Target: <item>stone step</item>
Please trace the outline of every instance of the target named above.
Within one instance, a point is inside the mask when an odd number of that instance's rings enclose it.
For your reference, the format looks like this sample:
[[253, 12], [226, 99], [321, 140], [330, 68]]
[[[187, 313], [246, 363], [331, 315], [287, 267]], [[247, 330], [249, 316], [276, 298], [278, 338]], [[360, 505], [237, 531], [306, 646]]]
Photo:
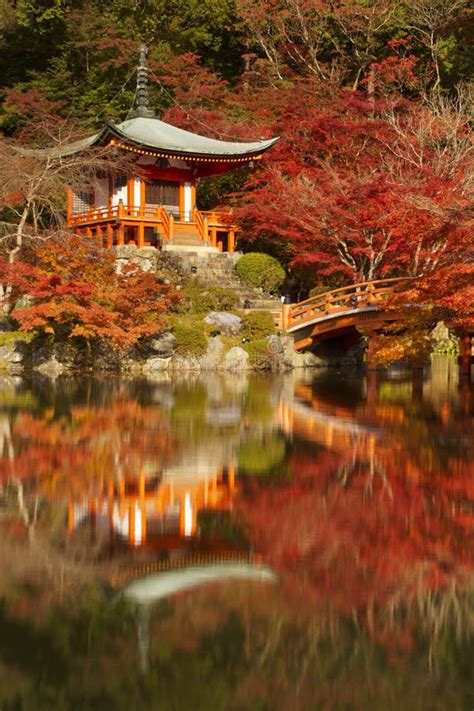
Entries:
[[192, 246], [196, 247], [200, 246], [201, 243], [197, 237], [187, 236], [175, 236], [173, 240], [173, 244], [176, 245]]

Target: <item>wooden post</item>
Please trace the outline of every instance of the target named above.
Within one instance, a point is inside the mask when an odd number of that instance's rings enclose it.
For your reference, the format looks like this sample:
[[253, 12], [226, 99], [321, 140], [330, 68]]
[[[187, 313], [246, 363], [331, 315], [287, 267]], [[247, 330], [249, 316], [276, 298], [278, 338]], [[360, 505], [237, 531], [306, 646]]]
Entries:
[[172, 214], [170, 214], [169, 217], [169, 222], [168, 239], [171, 243], [174, 237], [174, 218]]
[[117, 230], [117, 244], [120, 246], [124, 245], [124, 226], [122, 222], [121, 221], [118, 225]]
[[138, 234], [137, 237], [137, 242], [138, 248], [143, 248], [144, 246], [144, 234], [145, 236], [144, 229], [144, 223], [140, 222], [137, 229]]
[[228, 252], [232, 254], [235, 250], [235, 229], [234, 231], [233, 229], [229, 231], [228, 236]]
[[210, 235], [211, 233], [211, 246], [216, 247], [217, 243], [217, 227], [212, 225]]
[[134, 178], [132, 177], [127, 179], [127, 205], [129, 214], [135, 214], [133, 209], [135, 205], [134, 198]]
[[117, 237], [117, 244], [121, 246], [124, 245], [124, 227], [123, 223], [124, 211], [124, 204], [121, 198], [118, 205], [118, 214]]
[[97, 226], [96, 229], [96, 233], [97, 243], [99, 247], [102, 247], [103, 245], [103, 231], [101, 226]]
[[67, 225], [71, 225], [73, 221], [73, 193], [72, 188], [68, 185], [66, 195], [66, 209]]
[[140, 196], [139, 211], [139, 215], [144, 215], [145, 212], [146, 198], [145, 182], [142, 178], [140, 181]]
[[185, 213], [185, 186], [183, 182], [180, 182], [179, 187], [179, 206], [180, 220], [183, 221], [187, 221]]
[[92, 238], [92, 231], [90, 227], [87, 227], [85, 232], [88, 239]]
[[208, 217], [204, 215], [203, 220], [203, 243], [207, 243], [209, 239], [209, 234]]
[[460, 337], [460, 354], [458, 359], [459, 367], [459, 373], [461, 377], [470, 377], [471, 370], [472, 354], [472, 334], [463, 333]]
[[284, 332], [285, 331], [287, 330], [289, 326], [290, 316], [291, 305], [289, 304], [283, 303], [282, 305], [281, 318], [281, 328]]

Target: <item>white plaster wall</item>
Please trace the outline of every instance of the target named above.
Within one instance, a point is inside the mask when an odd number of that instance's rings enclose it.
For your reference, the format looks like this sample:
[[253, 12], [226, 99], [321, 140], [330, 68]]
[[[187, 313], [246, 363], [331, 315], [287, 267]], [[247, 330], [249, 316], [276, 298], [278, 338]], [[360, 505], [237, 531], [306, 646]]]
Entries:
[[135, 178], [134, 181], [133, 191], [134, 193], [134, 199], [133, 206], [138, 207], [140, 207], [141, 191], [141, 181], [139, 178]]
[[115, 189], [113, 193], [112, 202], [113, 205], [117, 205], [119, 204], [119, 200], [122, 200], [125, 206], [127, 203], [127, 185], [125, 184], [124, 186], [118, 189]]
[[186, 181], [184, 188], [184, 209], [186, 217], [186, 221], [191, 221], [191, 212], [194, 206], [192, 204], [192, 184], [187, 182]]

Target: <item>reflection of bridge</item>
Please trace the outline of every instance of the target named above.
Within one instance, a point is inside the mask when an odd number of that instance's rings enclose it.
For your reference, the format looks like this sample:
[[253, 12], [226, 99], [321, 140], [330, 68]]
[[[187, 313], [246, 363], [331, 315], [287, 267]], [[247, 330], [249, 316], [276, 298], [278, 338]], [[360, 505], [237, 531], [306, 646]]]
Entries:
[[[342, 408], [336, 408], [334, 412], [329, 411], [315, 398], [303, 398], [306, 402], [296, 400], [292, 402], [281, 401], [279, 407], [279, 416], [281, 429], [288, 436], [298, 436], [304, 440], [335, 451], [342, 452], [352, 451], [355, 444], [360, 451], [374, 452], [379, 431], [375, 428], [358, 423], [350, 412]], [[304, 393], [300, 391], [299, 398]]]
[[[303, 349], [311, 347], [314, 342], [346, 336], [360, 328], [369, 335], [368, 363], [371, 362], [371, 346], [375, 344], [372, 336], [390, 322], [400, 319], [400, 311], [387, 308], [388, 297], [407, 279], [399, 278], [381, 280], [364, 282], [326, 292], [292, 305], [284, 305], [282, 311], [282, 327], [295, 338], [295, 349]], [[459, 360], [461, 372], [469, 374], [472, 359], [472, 334], [464, 333], [459, 335], [461, 351]]]

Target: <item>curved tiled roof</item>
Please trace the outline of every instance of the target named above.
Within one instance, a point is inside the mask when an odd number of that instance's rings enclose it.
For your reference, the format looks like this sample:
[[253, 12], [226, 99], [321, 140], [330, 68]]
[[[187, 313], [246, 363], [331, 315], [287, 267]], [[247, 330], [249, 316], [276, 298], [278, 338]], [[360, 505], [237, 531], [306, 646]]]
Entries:
[[48, 151], [59, 156], [72, 155], [96, 146], [105, 145], [111, 138], [142, 150], [162, 151], [166, 154], [175, 154], [179, 156], [220, 158], [242, 158], [255, 156], [265, 151], [278, 141], [278, 137], [270, 139], [250, 142], [226, 141], [210, 138], [181, 129], [166, 123], [158, 119], [149, 117], [135, 117], [116, 124], [108, 122], [102, 131], [82, 140]]
[[158, 150], [201, 156], [243, 156], [260, 153], [266, 150], [278, 140], [278, 138], [250, 142], [224, 141], [210, 138], [175, 127], [156, 118], [136, 117], [108, 127], [111, 133], [115, 133], [125, 141], [136, 145]]

